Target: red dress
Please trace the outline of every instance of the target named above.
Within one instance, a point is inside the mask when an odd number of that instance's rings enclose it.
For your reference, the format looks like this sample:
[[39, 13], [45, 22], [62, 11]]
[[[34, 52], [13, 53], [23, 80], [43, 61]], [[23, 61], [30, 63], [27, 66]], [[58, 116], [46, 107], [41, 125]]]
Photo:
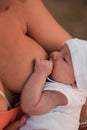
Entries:
[[21, 111], [20, 107], [15, 107], [17, 108], [14, 108], [10, 110], [2, 112], [0, 112], [0, 130], [3, 130], [9, 123], [13, 122]]

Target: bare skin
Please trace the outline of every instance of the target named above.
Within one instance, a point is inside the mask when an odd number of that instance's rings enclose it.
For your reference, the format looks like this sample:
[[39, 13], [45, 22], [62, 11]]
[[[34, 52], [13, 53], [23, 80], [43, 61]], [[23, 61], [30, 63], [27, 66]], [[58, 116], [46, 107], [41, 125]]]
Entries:
[[[37, 57], [45, 59], [47, 57], [47, 53], [45, 52], [50, 52], [56, 50], [56, 49], [61, 47], [64, 41], [69, 39], [72, 38], [53, 18], [46, 9], [41, 1], [42, 0], [0, 0], [0, 78], [3, 84], [4, 88], [6, 92], [6, 95], [10, 102], [12, 102], [10, 100], [14, 97], [10, 94], [13, 92], [20, 93], [25, 83], [33, 70], [33, 60]], [[85, 121], [87, 119], [86, 115], [83, 116]], [[85, 110], [87, 107], [86, 105]]]
[[[5, 86], [9, 88], [7, 89], [10, 89], [15, 92], [21, 92], [23, 85], [26, 81], [32, 71], [33, 62], [32, 58], [33, 59], [38, 56], [44, 58], [46, 58], [46, 52], [34, 41], [26, 35], [27, 30], [26, 19], [24, 22], [24, 18], [21, 15], [22, 12], [19, 12], [20, 8], [20, 6], [17, 8], [16, 9], [19, 11], [15, 12], [16, 3], [17, 2], [13, 3], [12, 3], [11, 7], [8, 10], [1, 12], [0, 17], [0, 29], [1, 27], [0, 36], [0, 41], [1, 45], [0, 50], [1, 54], [0, 55], [0, 77], [4, 85]], [[19, 5], [21, 4], [18, 0]], [[14, 75], [14, 79], [13, 77]]]
[[18, 130], [18, 128], [20, 128], [25, 122], [27, 118], [27, 116], [25, 115], [23, 116], [18, 120], [14, 122], [10, 125], [5, 128], [4, 130]]
[[[49, 14], [43, 5], [40, 0], [35, 1], [31, 0], [27, 0], [23, 2], [22, 0], [12, 0], [14, 1], [8, 0], [1, 0], [0, 4], [1, 4], [2, 9], [0, 13], [0, 29], [1, 27], [0, 36], [0, 41], [1, 45], [0, 50], [1, 54], [0, 55], [0, 79], [2, 80], [5, 90], [6, 88], [6, 94], [8, 98], [8, 89], [14, 92], [20, 93], [22, 89], [24, 84], [31, 73], [33, 69], [33, 59], [37, 57], [45, 59], [47, 56], [46, 52], [45, 51], [46, 49], [49, 53], [50, 52], [54, 50], [58, 47], [59, 47], [60, 43], [67, 39], [71, 38], [69, 34], [66, 33], [55, 21]], [[46, 22], [45, 24], [42, 19], [38, 16], [42, 16], [42, 12], [44, 15], [44, 19], [48, 18]], [[36, 20], [36, 16], [34, 10], [36, 11], [38, 6], [40, 6], [40, 7], [37, 12], [37, 22]], [[44, 30], [44, 24], [49, 25], [48, 28], [48, 29]], [[29, 37], [34, 37], [35, 40], [33, 40]], [[49, 37], [47, 37], [48, 31], [49, 33], [50, 32]], [[58, 32], [58, 28], [60, 29], [60, 33], [57, 33]], [[51, 25], [51, 24], [55, 24], [53, 28]], [[61, 33], [65, 32], [64, 33], [64, 35], [62, 36], [61, 35]], [[52, 31], [49, 31], [49, 28], [52, 30]], [[40, 32], [44, 31], [46, 32], [42, 33]], [[42, 7], [42, 11], [40, 11], [41, 9]], [[46, 48], [45, 50], [42, 48]], [[62, 37], [63, 38], [60, 38], [60, 36]], [[30, 7], [30, 8], [27, 7], [31, 6]], [[36, 43], [38, 42], [39, 44]], [[54, 30], [54, 34], [53, 32]], [[26, 34], [27, 32], [27, 36]], [[48, 44], [47, 42], [48, 40]]]

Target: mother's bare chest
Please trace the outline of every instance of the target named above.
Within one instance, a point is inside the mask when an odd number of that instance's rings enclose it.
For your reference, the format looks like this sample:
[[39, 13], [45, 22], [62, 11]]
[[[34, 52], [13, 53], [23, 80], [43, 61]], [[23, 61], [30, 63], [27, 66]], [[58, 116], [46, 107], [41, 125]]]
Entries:
[[[21, 82], [19, 81], [23, 79], [23, 78], [22, 74], [26, 75], [26, 71], [27, 71], [26, 68], [28, 68], [28, 67], [26, 67], [25, 69], [26, 64], [28, 65], [27, 66], [29, 65], [26, 62], [25, 58], [26, 54], [26, 50], [28, 53], [28, 49], [27, 51], [26, 47], [30, 48], [27, 46], [26, 45], [25, 49], [23, 49], [27, 41], [25, 35], [25, 24], [16, 18], [16, 17], [9, 14], [5, 14], [3, 13], [1, 14], [0, 15], [0, 78], [1, 78], [7, 82], [9, 83], [5, 83], [10, 85], [9, 81], [10, 83], [11, 81], [13, 85], [14, 81], [16, 86], [16, 82]], [[25, 65], [24, 63], [25, 61]]]
[[11, 43], [15, 43], [16, 40], [16, 43], [19, 39], [20, 41], [20, 38], [21, 34], [26, 33], [26, 28], [25, 23], [21, 20], [23, 19], [19, 19], [16, 15], [12, 14], [11, 14], [7, 12], [8, 13], [3, 14], [5, 13], [0, 14], [0, 43], [5, 42], [7, 43], [8, 41], [9, 45], [11, 41]]

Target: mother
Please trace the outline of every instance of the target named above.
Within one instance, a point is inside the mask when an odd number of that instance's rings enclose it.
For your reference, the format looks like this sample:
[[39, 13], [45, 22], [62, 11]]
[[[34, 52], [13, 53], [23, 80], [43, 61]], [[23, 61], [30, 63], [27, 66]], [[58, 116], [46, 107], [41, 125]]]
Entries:
[[[12, 103], [14, 99], [13, 95], [9, 97], [9, 93], [21, 93], [23, 87], [30, 75], [33, 70], [33, 61], [36, 57], [43, 58], [47, 58], [47, 53], [49, 53], [54, 50], [61, 47], [64, 41], [72, 38], [52, 17], [44, 6], [41, 0], [0, 0], [0, 78], [3, 84], [8, 100]], [[87, 121], [87, 103], [83, 108], [81, 116], [81, 121]]]

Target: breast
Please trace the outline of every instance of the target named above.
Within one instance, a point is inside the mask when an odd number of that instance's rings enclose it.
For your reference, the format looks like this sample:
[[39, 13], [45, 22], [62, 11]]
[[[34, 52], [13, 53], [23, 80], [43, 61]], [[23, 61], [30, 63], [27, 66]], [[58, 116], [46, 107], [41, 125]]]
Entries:
[[2, 19], [0, 19], [0, 53], [0, 77], [6, 86], [7, 87], [13, 91], [20, 93], [26, 81], [29, 77], [33, 70], [33, 65], [35, 57], [46, 58], [47, 55], [45, 51], [35, 42], [23, 33], [23, 31], [21, 27], [21, 24], [17, 21], [11, 17], [7, 17], [7, 16]]

